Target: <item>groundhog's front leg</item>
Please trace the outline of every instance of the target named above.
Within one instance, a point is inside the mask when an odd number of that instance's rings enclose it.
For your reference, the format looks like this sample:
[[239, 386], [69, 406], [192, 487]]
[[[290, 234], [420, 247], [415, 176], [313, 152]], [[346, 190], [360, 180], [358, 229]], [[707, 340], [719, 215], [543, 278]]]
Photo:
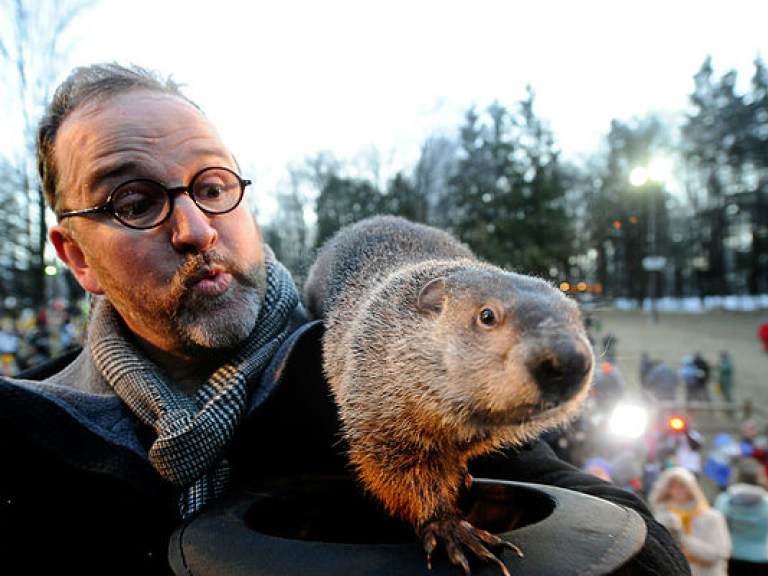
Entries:
[[[461, 518], [457, 507], [451, 506], [448, 511], [422, 525], [418, 532], [427, 555], [428, 566], [431, 570], [431, 559], [434, 551], [440, 543], [444, 546], [447, 554], [452, 563], [462, 568], [466, 575], [470, 575], [470, 567], [464, 551], [466, 549], [485, 562], [496, 565], [504, 576], [511, 576], [505, 564], [491, 550], [507, 548], [514, 551], [518, 556], [522, 557], [523, 553], [517, 546], [500, 538], [489, 532], [474, 526], [469, 522]], [[466, 472], [464, 478], [464, 484], [467, 489], [471, 488], [472, 477]]]
[[408, 521], [413, 526], [427, 553], [428, 566], [431, 570], [432, 556], [437, 547], [443, 547], [452, 563], [462, 568], [466, 576], [471, 573], [465, 550], [484, 561], [496, 565], [504, 576], [511, 576], [503, 562], [491, 550], [512, 549], [521, 557], [523, 553], [514, 545], [484, 530], [478, 528], [462, 518], [458, 505], [458, 497], [462, 483], [468, 488], [472, 479], [465, 471], [465, 466], [441, 452], [440, 459], [422, 451], [409, 450], [409, 462], [400, 462], [400, 466], [392, 468], [381, 464], [386, 461], [385, 452], [380, 453], [378, 457], [370, 457], [375, 451], [353, 451], [360, 476], [367, 488], [383, 502], [391, 514]]

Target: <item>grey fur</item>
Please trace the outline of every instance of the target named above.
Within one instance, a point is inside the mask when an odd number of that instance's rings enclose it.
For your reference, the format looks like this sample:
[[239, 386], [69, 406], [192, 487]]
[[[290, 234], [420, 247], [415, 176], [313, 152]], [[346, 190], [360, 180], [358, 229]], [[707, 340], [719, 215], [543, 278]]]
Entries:
[[309, 272], [305, 288], [305, 297], [309, 313], [316, 318], [322, 318], [350, 281], [363, 282], [365, 286], [376, 285], [388, 272], [405, 264], [431, 259], [476, 258], [470, 250], [445, 231], [393, 216], [377, 216], [353, 224], [342, 229], [323, 246]]

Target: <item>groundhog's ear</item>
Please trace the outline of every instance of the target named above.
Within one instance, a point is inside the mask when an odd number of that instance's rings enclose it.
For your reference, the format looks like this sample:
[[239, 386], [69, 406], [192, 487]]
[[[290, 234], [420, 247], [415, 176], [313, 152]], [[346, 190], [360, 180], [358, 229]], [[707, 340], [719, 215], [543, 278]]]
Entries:
[[445, 297], [445, 279], [441, 277], [430, 280], [421, 290], [418, 298], [417, 305], [419, 311], [433, 313], [439, 313], [442, 309]]

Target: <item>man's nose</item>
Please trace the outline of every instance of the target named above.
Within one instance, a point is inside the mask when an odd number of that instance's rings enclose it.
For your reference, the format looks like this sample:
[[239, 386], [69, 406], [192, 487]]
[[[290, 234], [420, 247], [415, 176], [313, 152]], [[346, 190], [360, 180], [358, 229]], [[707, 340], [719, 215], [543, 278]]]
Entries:
[[204, 251], [212, 246], [216, 241], [218, 235], [217, 231], [211, 224], [211, 217], [200, 209], [188, 194], [182, 193], [175, 197], [173, 210], [170, 218], [173, 231], [172, 243], [176, 249], [182, 252], [197, 252]]

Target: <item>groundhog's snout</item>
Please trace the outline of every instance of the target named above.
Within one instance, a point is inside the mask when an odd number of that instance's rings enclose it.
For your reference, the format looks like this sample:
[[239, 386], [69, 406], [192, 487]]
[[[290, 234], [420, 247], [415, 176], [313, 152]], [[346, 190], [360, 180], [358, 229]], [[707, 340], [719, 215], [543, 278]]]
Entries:
[[566, 401], [574, 396], [585, 386], [592, 368], [593, 358], [590, 348], [580, 338], [567, 335], [563, 335], [543, 344], [530, 354], [527, 364], [528, 369], [538, 384], [542, 395], [542, 400], [546, 403], [560, 403]]

